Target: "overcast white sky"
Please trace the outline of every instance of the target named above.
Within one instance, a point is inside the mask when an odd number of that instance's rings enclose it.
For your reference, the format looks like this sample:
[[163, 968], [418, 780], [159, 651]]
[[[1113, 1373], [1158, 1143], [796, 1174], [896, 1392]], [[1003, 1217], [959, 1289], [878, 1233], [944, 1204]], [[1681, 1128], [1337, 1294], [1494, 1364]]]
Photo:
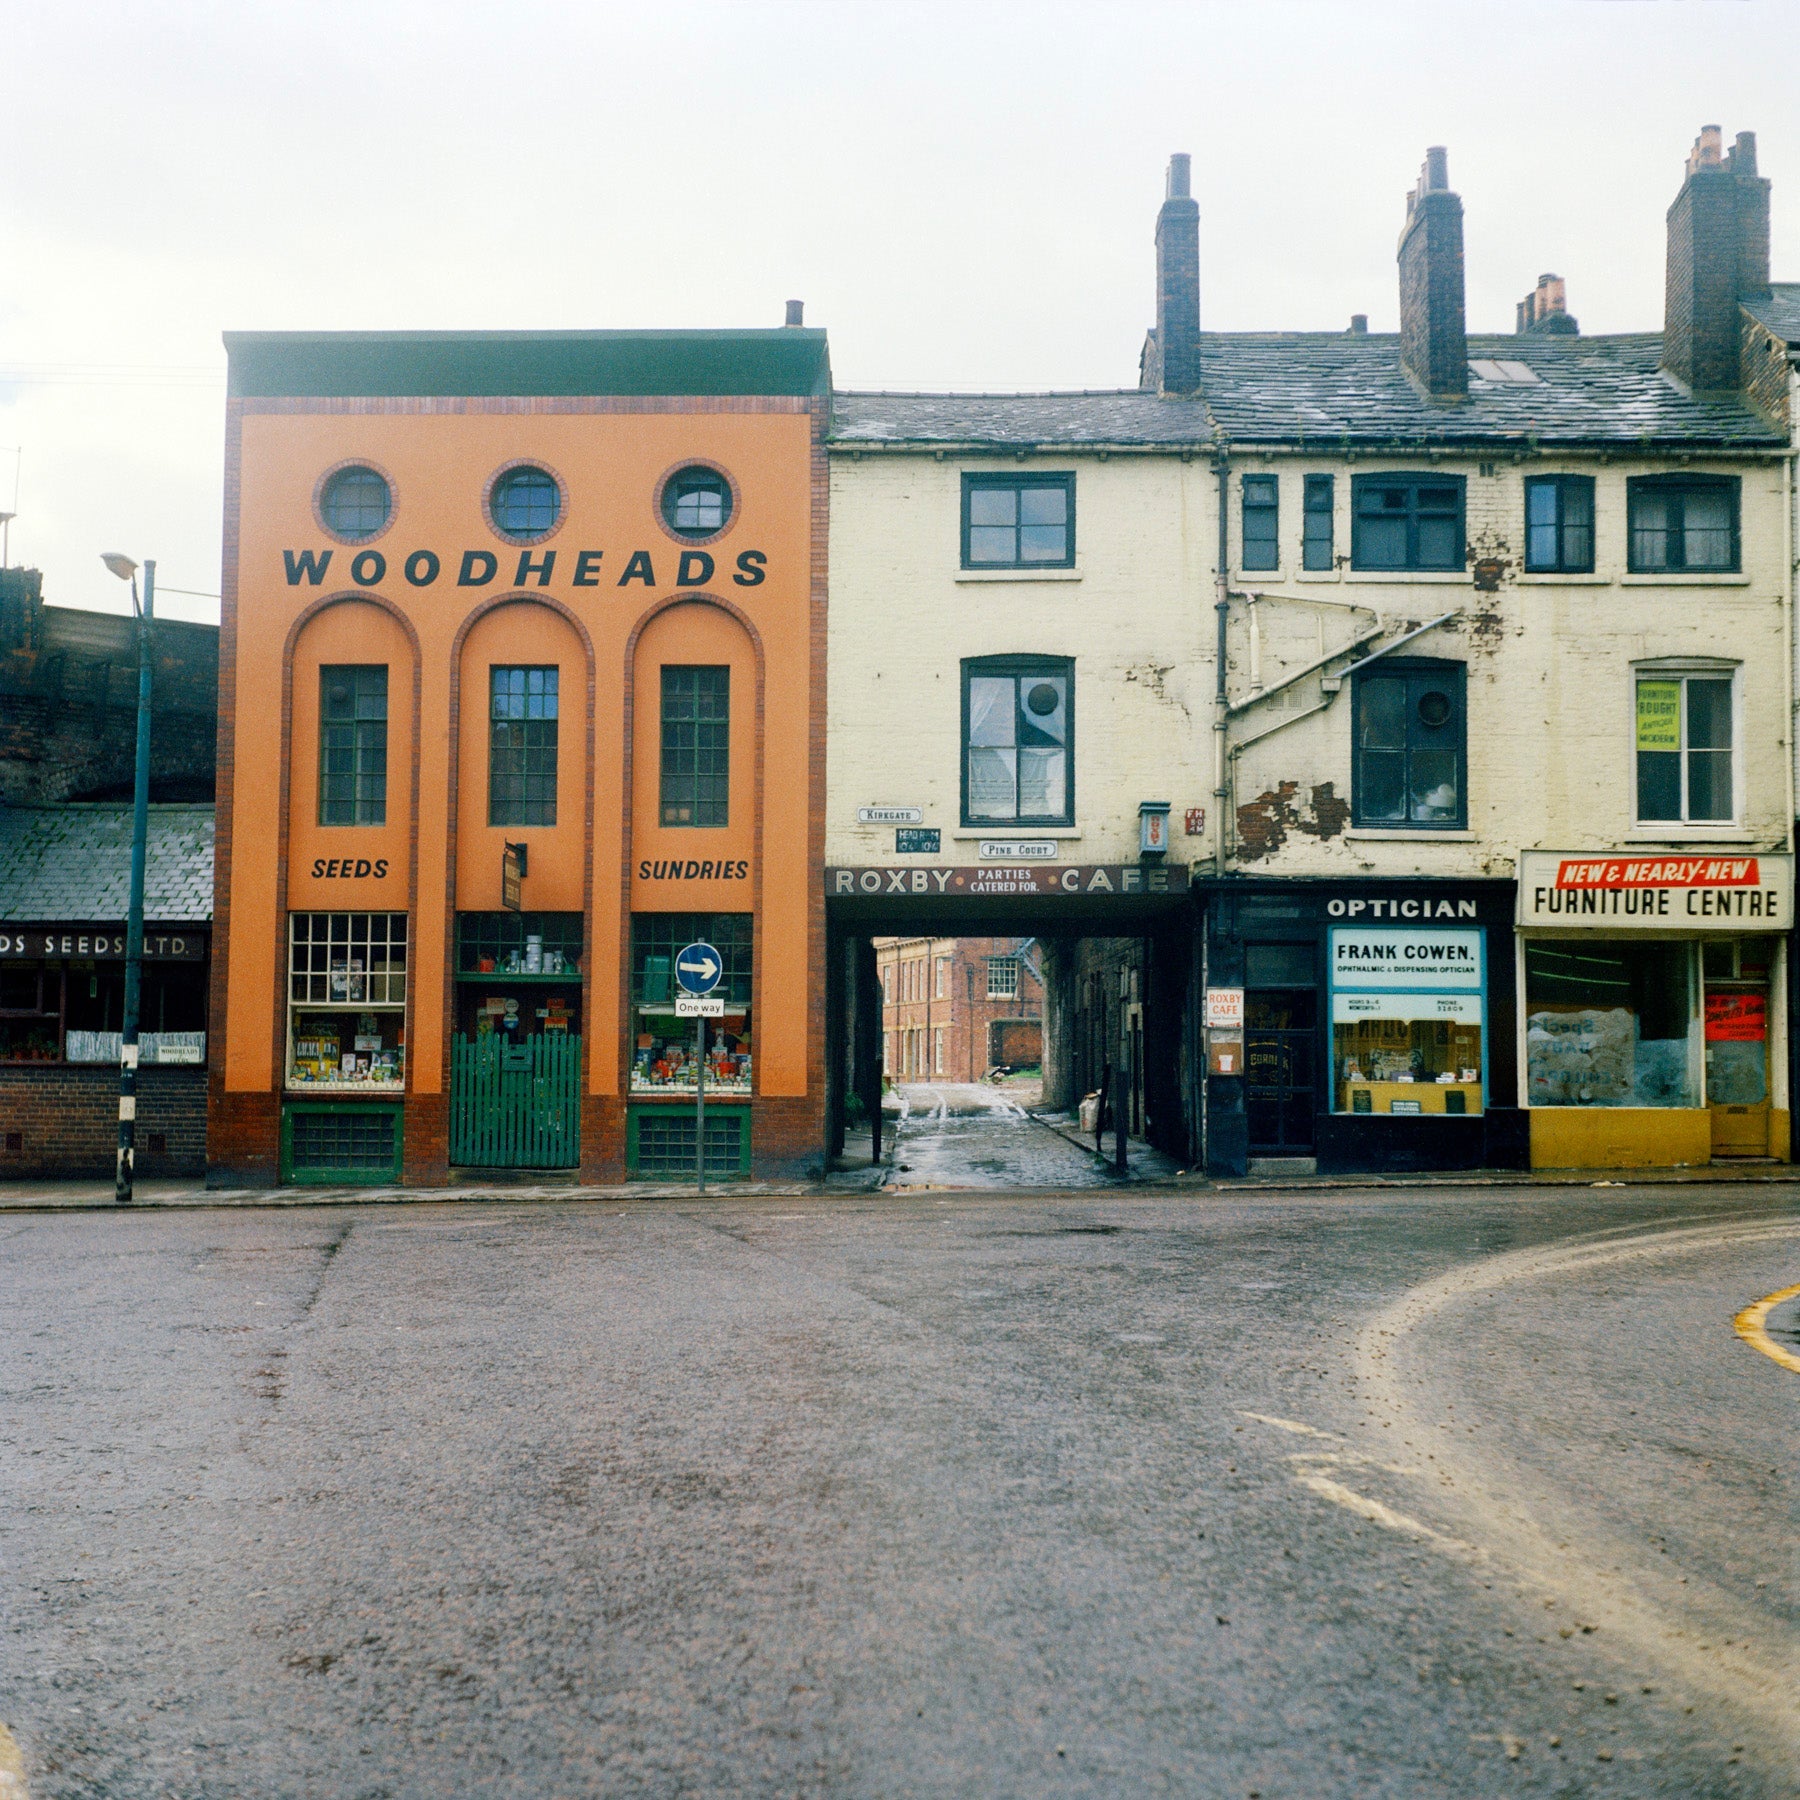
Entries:
[[[1151, 237], [1168, 152], [1191, 150], [1202, 219], [1202, 322], [1217, 328], [1341, 328], [1354, 310], [1394, 329], [1396, 233], [1426, 145], [1444, 142], [1466, 209], [1470, 329], [1510, 330], [1514, 303], [1545, 269], [1563, 273], [1584, 332], [1659, 328], [1665, 212], [1700, 124], [1758, 131], [1762, 171], [1774, 178], [1775, 276], [1800, 280], [1800, 4], [1788, 0], [1433, 0], [1426, 4], [993, 0], [474, 4], [0, 0], [0, 269], [0, 511], [20, 473], [11, 560], [41, 567], [55, 603], [118, 609], [124, 594], [96, 559], [107, 548], [157, 558], [164, 585], [217, 590], [225, 328], [764, 326], [792, 295], [828, 330], [839, 386], [991, 389], [1130, 385], [1153, 305]], [[167, 612], [216, 618], [216, 603], [167, 596]]]

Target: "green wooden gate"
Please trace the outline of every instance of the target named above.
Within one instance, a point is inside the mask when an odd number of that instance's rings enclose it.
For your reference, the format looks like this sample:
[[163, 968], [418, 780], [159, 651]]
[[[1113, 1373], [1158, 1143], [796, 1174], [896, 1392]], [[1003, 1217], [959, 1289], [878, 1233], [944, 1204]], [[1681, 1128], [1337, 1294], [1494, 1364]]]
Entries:
[[450, 1160], [454, 1165], [470, 1167], [568, 1168], [579, 1164], [579, 1112], [582, 1039], [578, 1036], [547, 1032], [510, 1045], [497, 1033], [472, 1039], [458, 1035], [453, 1042], [450, 1141]]

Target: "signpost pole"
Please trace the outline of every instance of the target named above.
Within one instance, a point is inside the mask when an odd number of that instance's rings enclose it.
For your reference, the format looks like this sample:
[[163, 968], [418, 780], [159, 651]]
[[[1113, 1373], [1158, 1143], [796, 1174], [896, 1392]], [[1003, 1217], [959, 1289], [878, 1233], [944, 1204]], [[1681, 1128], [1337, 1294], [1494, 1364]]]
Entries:
[[[152, 638], [155, 561], [145, 560], [142, 604], [136, 622], [139, 671], [133, 819], [120, 1060], [118, 1131], [115, 1180], [115, 1202], [128, 1205], [134, 1202], [136, 1111], [144, 925], [148, 790], [150, 767], [153, 651]], [[133, 600], [137, 601], [137, 585], [133, 579]]]
[[705, 1057], [706, 1019], [701, 1016], [696, 1018], [697, 1072], [696, 1115], [696, 1164], [697, 1194], [705, 1194], [705, 1172], [704, 1117], [706, 1061]]

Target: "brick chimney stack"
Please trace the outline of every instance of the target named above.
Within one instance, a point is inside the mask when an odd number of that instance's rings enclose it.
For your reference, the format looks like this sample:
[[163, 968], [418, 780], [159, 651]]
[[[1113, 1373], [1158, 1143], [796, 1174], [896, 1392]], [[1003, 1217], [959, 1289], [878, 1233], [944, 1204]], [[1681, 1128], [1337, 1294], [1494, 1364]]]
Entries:
[[1429, 148], [1417, 188], [1407, 198], [1407, 220], [1398, 244], [1401, 363], [1428, 398], [1455, 402], [1467, 398], [1467, 356], [1464, 291], [1463, 212], [1461, 198], [1449, 189], [1446, 149]]
[[1726, 392], [1740, 388], [1740, 301], [1769, 296], [1770, 181], [1757, 175], [1755, 133], [1740, 132], [1729, 152], [1723, 149], [1720, 127], [1704, 125], [1688, 158], [1683, 186], [1667, 213], [1667, 250], [1662, 367], [1693, 392]]
[[1535, 290], [1518, 303], [1516, 317], [1516, 334], [1579, 335], [1578, 321], [1567, 312], [1565, 282], [1559, 275], [1548, 273], [1540, 275]]
[[1156, 225], [1157, 315], [1155, 334], [1158, 389], [1165, 393], [1194, 393], [1200, 382], [1199, 208], [1190, 193], [1190, 155], [1176, 152], [1169, 159], [1165, 196]]

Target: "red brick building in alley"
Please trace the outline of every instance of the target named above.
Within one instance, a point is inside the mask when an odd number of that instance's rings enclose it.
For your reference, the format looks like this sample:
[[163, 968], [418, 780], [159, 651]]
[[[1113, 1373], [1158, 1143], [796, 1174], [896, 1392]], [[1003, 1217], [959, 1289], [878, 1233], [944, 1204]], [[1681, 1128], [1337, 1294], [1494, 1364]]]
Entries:
[[975, 1081], [997, 1066], [1019, 1069], [1041, 1066], [1043, 1053], [1044, 981], [1041, 944], [1029, 937], [911, 937], [878, 939], [875, 948], [883, 999], [883, 1073], [892, 1081]]

